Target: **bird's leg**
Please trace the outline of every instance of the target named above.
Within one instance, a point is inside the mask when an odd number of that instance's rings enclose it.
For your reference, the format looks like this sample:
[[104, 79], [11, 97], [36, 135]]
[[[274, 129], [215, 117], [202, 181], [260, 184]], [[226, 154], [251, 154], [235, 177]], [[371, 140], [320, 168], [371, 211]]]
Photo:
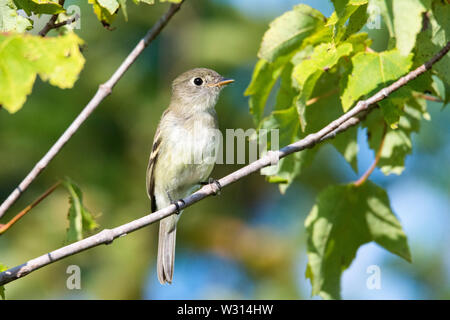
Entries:
[[179, 202], [181, 202], [183, 206], [184, 204], [185, 206], [185, 203], [183, 199], [178, 199], [177, 201], [173, 201], [173, 200], [169, 192], [170, 191], [167, 191], [167, 195], [171, 204], [174, 204], [176, 208], [176, 214], [179, 215], [180, 213], [180, 207], [178, 203]]
[[[207, 182], [200, 182], [200, 185], [212, 185], [211, 186], [213, 190], [213, 195], [220, 195], [220, 190], [221, 192], [222, 187], [219, 181], [211, 177], [210, 177]], [[215, 184], [215, 188], [212, 186], [213, 182]]]

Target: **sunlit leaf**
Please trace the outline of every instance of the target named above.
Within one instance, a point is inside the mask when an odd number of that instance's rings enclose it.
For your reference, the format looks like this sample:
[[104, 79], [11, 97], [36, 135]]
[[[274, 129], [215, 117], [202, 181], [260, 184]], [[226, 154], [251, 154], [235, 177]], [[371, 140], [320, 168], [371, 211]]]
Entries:
[[363, 96], [388, 85], [393, 81], [396, 80], [408, 72], [412, 63], [412, 55], [403, 56], [396, 50], [391, 50], [378, 53], [373, 52], [362, 52], [355, 55], [352, 59], [353, 68], [352, 72], [348, 77], [348, 81], [345, 88], [341, 88], [342, 92], [341, 98], [342, 102], [343, 110], [346, 111], [351, 108], [356, 101]]
[[15, 4], [19, 9], [23, 9], [30, 17], [32, 13], [39, 14], [56, 14], [66, 11], [57, 1], [47, 0], [14, 0]]
[[331, 186], [320, 193], [315, 204], [305, 222], [308, 240], [307, 245], [308, 263], [306, 276], [311, 280], [312, 288], [312, 295], [319, 295], [326, 299], [340, 299], [340, 278], [343, 271], [349, 267], [356, 255], [358, 248], [364, 244], [373, 241], [387, 250], [411, 262], [411, 257], [406, 236], [403, 231], [400, 223], [392, 211], [387, 194], [383, 189], [367, 180], [363, 185], [356, 187], [352, 185]]
[[22, 16], [17, 13], [17, 8], [12, 0], [0, 0], [0, 32], [24, 32], [27, 30], [31, 29], [33, 25], [32, 21]]
[[117, 0], [97, 0], [98, 4], [102, 7], [108, 10], [108, 11], [111, 15], [115, 14], [119, 7], [119, 4]]
[[[422, 0], [397, 0], [392, 2], [394, 27], [396, 42], [396, 46], [400, 53], [404, 55], [408, 55], [414, 47], [416, 41], [416, 37], [422, 27], [422, 15], [430, 5], [430, 1]], [[428, 5], [424, 3], [428, 1]]]
[[79, 45], [83, 42], [75, 33], [69, 33], [66, 35], [57, 37], [47, 38], [22, 34], [8, 34], [0, 35], [0, 104], [11, 113], [13, 113], [20, 109], [24, 103], [28, 94], [30, 94], [37, 74], [41, 77], [41, 79], [61, 88], [68, 88], [72, 87], [78, 76], [84, 64], [84, 59], [79, 50]]
[[299, 47], [303, 40], [324, 28], [325, 17], [318, 11], [306, 5], [301, 4], [296, 6], [292, 10], [285, 13], [271, 22], [269, 29], [264, 35], [258, 55], [259, 57], [272, 62], [278, 57], [290, 52], [294, 48]]

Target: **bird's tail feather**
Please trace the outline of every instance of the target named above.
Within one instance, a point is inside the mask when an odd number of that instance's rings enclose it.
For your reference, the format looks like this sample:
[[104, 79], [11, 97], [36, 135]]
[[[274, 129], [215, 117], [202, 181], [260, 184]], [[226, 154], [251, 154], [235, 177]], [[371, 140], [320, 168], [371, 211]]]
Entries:
[[174, 267], [175, 250], [176, 238], [176, 225], [178, 218], [175, 214], [160, 220], [158, 249], [157, 266], [158, 279], [161, 284], [172, 283]]

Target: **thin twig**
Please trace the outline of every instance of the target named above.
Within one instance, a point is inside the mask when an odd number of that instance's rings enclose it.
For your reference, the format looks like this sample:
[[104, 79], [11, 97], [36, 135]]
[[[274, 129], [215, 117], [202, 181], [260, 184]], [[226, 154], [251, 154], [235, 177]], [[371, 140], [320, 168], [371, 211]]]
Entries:
[[[47, 36], [46, 35], [50, 30], [55, 28], [55, 23], [58, 17], [58, 14], [53, 14], [50, 19], [44, 27], [38, 34], [43, 37]], [[65, 0], [59, 0], [59, 3], [63, 8]]]
[[323, 98], [329, 97], [329, 96], [333, 95], [333, 94], [338, 92], [338, 88], [333, 89], [321, 95], [310, 99], [306, 102], [306, 106], [312, 105], [313, 104], [319, 100]]
[[374, 160], [370, 167], [368, 169], [358, 180], [354, 182], [354, 186], [358, 187], [359, 186], [363, 184], [369, 177], [376, 167], [381, 157], [382, 152], [387, 132], [387, 126], [385, 122], [384, 125], [382, 136], [382, 140], [381, 141]]
[[61, 181], [59, 181], [56, 183], [46, 191], [37, 199], [32, 203], [25, 208], [9, 221], [8, 223], [0, 225], [0, 235], [1, 235], [5, 232], [20, 219], [49, 195], [61, 184]]
[[443, 100], [441, 98], [433, 96], [433, 95], [426, 94], [420, 93], [418, 93], [414, 95], [418, 96], [416, 97], [422, 98], [429, 101], [438, 102], [443, 102]]
[[[204, 186], [196, 192], [176, 204], [172, 204], [162, 209], [138, 219], [112, 229], [106, 229], [94, 235], [48, 253], [0, 273], [0, 286], [23, 277], [34, 271], [64, 258], [97, 246], [101, 244], [110, 244], [115, 239], [135, 231], [160, 220], [205, 198], [217, 193], [217, 185], [213, 183]], [[227, 186], [267, 166], [274, 164], [277, 160], [295, 152], [310, 148], [322, 141], [338, 130], [344, 126], [351, 127], [359, 115], [365, 114], [374, 108], [371, 106], [386, 98], [395, 91], [428, 70], [450, 50], [450, 41], [444, 48], [430, 60], [366, 100], [359, 101], [355, 107], [317, 132], [310, 135], [277, 151], [272, 151], [259, 159], [218, 180], [222, 188]]]
[[110, 78], [108, 81], [100, 85], [94, 96], [76, 118], [44, 156], [34, 167], [17, 187], [0, 206], [0, 216], [1, 218], [10, 207], [20, 196], [59, 152], [71, 137], [76, 133], [79, 128], [90, 115], [107, 96], [111, 94], [113, 88], [146, 47], [151, 43], [162, 30], [173, 16], [179, 9], [183, 1], [177, 4], [172, 4], [168, 10], [155, 24], [139, 42]]

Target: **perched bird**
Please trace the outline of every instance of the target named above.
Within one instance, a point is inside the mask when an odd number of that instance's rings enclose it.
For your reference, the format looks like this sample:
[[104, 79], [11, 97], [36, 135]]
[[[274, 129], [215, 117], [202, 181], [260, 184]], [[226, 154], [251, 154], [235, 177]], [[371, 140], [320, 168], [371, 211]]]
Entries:
[[[171, 100], [169, 106], [163, 114], [155, 134], [147, 171], [146, 187], [151, 203], [152, 213], [173, 203], [178, 207], [178, 200], [187, 196], [208, 179], [215, 163], [215, 151], [218, 143], [215, 133], [218, 129], [217, 116], [214, 108], [222, 88], [235, 80], [225, 78], [212, 70], [204, 68], [196, 68], [180, 75], [173, 81]], [[174, 267], [176, 232], [177, 223], [181, 212], [179, 212], [160, 220], [157, 266], [158, 278], [161, 284], [172, 283]]]

